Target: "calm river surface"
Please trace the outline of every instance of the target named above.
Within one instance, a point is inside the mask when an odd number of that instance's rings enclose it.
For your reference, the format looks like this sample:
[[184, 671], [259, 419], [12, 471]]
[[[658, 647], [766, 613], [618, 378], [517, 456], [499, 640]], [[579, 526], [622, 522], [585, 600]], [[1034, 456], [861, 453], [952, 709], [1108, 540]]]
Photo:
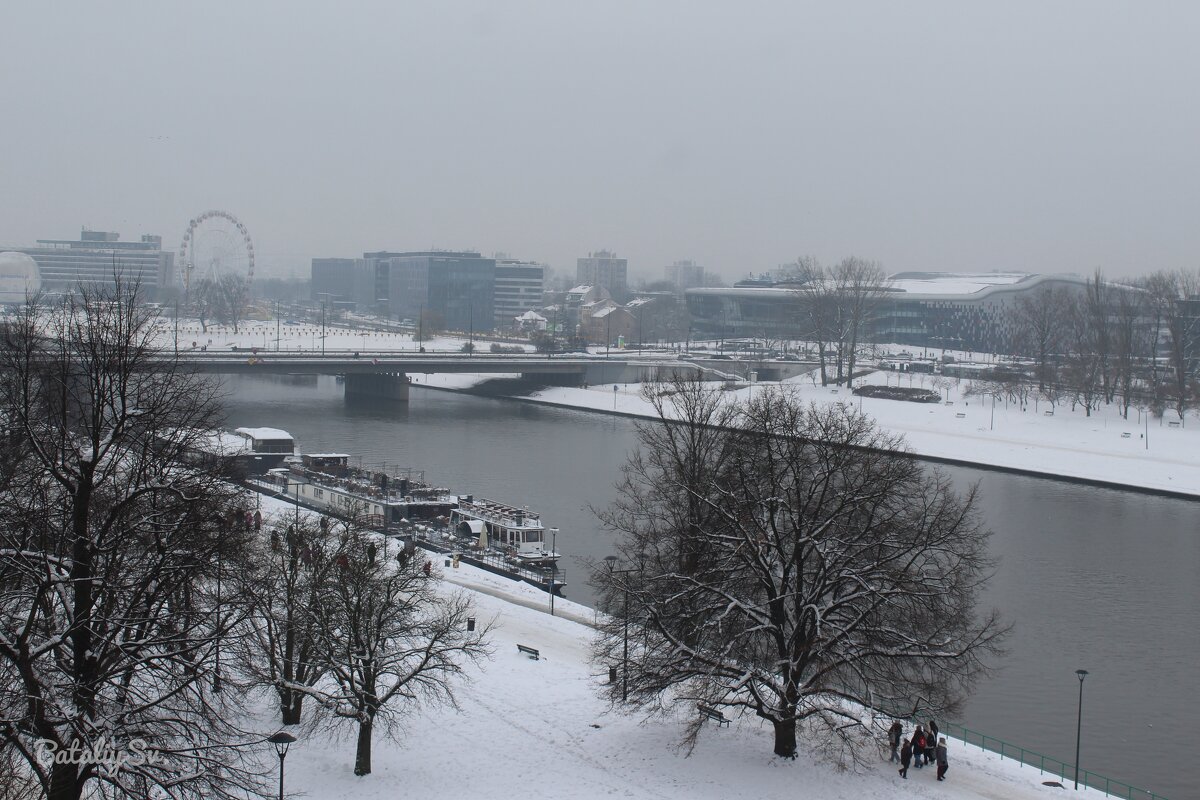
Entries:
[[[1195, 757], [1200, 714], [1200, 503], [963, 468], [946, 468], [961, 486], [981, 482], [983, 513], [994, 533], [990, 546], [1001, 561], [983, 601], [998, 608], [1016, 628], [996, 674], [978, 686], [959, 721], [967, 727], [1053, 757], [1073, 762], [1079, 667], [1090, 670], [1084, 688], [1081, 766], [1177, 800], [1200, 797], [1200, 760]], [[546, 525], [560, 528], [556, 546], [566, 557], [567, 597], [587, 603], [590, 597], [578, 559], [599, 559], [612, 552], [612, 535], [602, 530], [590, 509], [610, 504], [621, 465], [636, 443], [631, 419], [414, 388], [408, 406], [348, 405], [333, 377], [313, 378], [231, 378], [226, 381], [228, 426], [272, 426], [291, 431], [303, 452], [338, 451], [360, 456], [366, 465], [390, 464], [424, 469], [430, 482], [540, 511]]]

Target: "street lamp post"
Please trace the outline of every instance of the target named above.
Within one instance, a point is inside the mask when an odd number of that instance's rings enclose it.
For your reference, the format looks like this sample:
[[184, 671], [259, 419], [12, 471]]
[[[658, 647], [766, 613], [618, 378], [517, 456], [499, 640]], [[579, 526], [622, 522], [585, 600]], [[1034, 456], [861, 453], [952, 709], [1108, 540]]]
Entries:
[[274, 746], [279, 758], [280, 767], [279, 774], [279, 792], [278, 796], [279, 800], [283, 800], [284, 796], [284, 761], [290, 744], [296, 741], [296, 737], [286, 731], [282, 730], [268, 737], [267, 741], [271, 742]]
[[1075, 671], [1079, 681], [1079, 694], [1077, 724], [1077, 740], [1076, 745], [1075, 768], [1074, 789], [1078, 790], [1079, 778], [1080, 746], [1081, 723], [1082, 713], [1082, 700], [1083, 684], [1085, 677], [1089, 674], [1087, 670], [1079, 669]]
[[[628, 665], [629, 643], [629, 592], [628, 581], [624, 581], [624, 591], [623, 614], [624, 619], [623, 630], [622, 695], [622, 701], [627, 703], [628, 693]], [[619, 559], [613, 555], [605, 557], [610, 576], [627, 575], [641, 571], [644, 558], [640, 552], [638, 553], [639, 563], [636, 568], [614, 569]]]
[[[554, 614], [554, 603], [556, 576], [557, 569], [556, 564], [556, 560], [552, 558], [550, 567], [549, 594], [550, 612], [553, 617]], [[550, 553], [552, 557], [556, 555], [556, 536], [559, 528], [550, 528], [552, 539], [552, 544]]]
[[[213, 691], [218, 694], [222, 692], [223, 687], [221, 673], [221, 639], [223, 635], [221, 618], [222, 602], [223, 555], [224, 535], [224, 520], [218, 516], [214, 519], [218, 527], [216, 593], [216, 639], [214, 651], [215, 662], [213, 680]], [[235, 512], [231, 512], [231, 520]]]

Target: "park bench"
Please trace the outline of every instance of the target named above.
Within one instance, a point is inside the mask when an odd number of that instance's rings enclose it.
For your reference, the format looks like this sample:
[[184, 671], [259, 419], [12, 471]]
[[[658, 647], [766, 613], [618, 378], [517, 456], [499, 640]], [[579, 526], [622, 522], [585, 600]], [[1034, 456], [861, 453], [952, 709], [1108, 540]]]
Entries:
[[521, 644], [517, 644], [517, 648], [519, 652], [526, 654], [533, 660], [540, 660], [540, 654], [539, 650]]
[[717, 722], [719, 726], [729, 725], [730, 720], [724, 716], [722, 712], [710, 706], [701, 703], [697, 705], [701, 714], [708, 719]]

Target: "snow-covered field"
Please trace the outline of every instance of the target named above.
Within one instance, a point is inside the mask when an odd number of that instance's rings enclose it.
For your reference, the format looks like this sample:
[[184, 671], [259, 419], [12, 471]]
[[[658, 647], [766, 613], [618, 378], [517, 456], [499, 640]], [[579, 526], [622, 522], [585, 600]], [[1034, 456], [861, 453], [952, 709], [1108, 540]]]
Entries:
[[[1115, 407], [1103, 407], [1090, 417], [1061, 404], [1052, 410], [1043, 402], [1024, 411], [1016, 407], [964, 396], [970, 382], [965, 379], [941, 391], [949, 398], [938, 405], [855, 397], [847, 390], [816, 386], [808, 375], [785, 381], [805, 399], [820, 402], [846, 402], [856, 404], [886, 429], [904, 435], [913, 451], [926, 456], [1200, 496], [1200, 419], [1192, 415], [1179, 427], [1171, 426], [1172, 415], [1147, 421], [1133, 409], [1130, 420], [1121, 419]], [[636, 384], [603, 385], [586, 388], [556, 387], [541, 390], [527, 400], [645, 417], [653, 413]], [[211, 349], [228, 349], [231, 345], [275, 348], [275, 323], [251, 322], [237, 335], [214, 325], [201, 339], [195, 323], [181, 325], [180, 349], [212, 339]], [[418, 344], [409, 333], [360, 333], [326, 330], [326, 348], [340, 350], [415, 350]], [[280, 326], [280, 349], [320, 349], [320, 326]], [[464, 390], [495, 376], [474, 375], [414, 375], [414, 383], [440, 388]], [[439, 337], [423, 342], [428, 351], [458, 351], [464, 341], [456, 337]], [[864, 383], [910, 386], [910, 376], [881, 372], [868, 376]], [[729, 396], [744, 398], [770, 384], [740, 385]], [[932, 376], [911, 375], [912, 385], [930, 388]], [[174, 331], [165, 323], [162, 329], [169, 345]], [[491, 343], [476, 341], [477, 348], [484, 353]]]
[[[1061, 790], [1041, 784], [1056, 778], [951, 739], [946, 782], [936, 782], [933, 768], [911, 769], [906, 781], [883, 759], [859, 771], [839, 770], [836, 765], [805, 756], [791, 762], [772, 756], [772, 730], [753, 718], [735, 719], [730, 727], [707, 726], [691, 756], [676, 747], [684, 723], [675, 719], [646, 719], [611, 709], [600, 693], [607, 672], [588, 663], [593, 610], [565, 600], [556, 600], [556, 617], [548, 614], [548, 595], [533, 588], [465, 565], [453, 570], [438, 560], [435, 567], [445, 579], [444, 590], [471, 592], [479, 621], [494, 620], [492, 660], [467, 670], [468, 681], [458, 692], [460, 709], [432, 708], [411, 715], [395, 740], [376, 734], [371, 776], [353, 776], [354, 737], [305, 732], [287, 755], [287, 793], [317, 800], [419, 798], [511, 798], [532, 796], [571, 800], [611, 797], [693, 800], [747, 800], [791, 796], [832, 800], [887, 800], [900, 796], [1018, 800], [1060, 796]], [[517, 643], [539, 649], [542, 657], [537, 662], [517, 652]], [[268, 500], [265, 507], [290, 516], [287, 504]], [[266, 715], [259, 723], [265, 734], [275, 729]], [[274, 755], [266, 751], [263, 764], [272, 763]]]

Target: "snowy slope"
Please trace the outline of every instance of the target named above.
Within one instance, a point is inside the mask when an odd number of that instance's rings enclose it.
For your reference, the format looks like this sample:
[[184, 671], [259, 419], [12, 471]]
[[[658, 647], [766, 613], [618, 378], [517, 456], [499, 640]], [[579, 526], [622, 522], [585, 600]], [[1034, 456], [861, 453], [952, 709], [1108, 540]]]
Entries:
[[[391, 800], [398, 797], [445, 798], [501, 798], [545, 796], [566, 800], [612, 797], [731, 800], [794, 796], [837, 800], [912, 797], [1012, 799], [1056, 797], [1060, 791], [1041, 785], [1052, 777], [951, 741], [948, 781], [936, 783], [933, 769], [913, 770], [904, 782], [884, 760], [859, 772], [840, 771], [830, 763], [804, 758], [786, 762], [771, 755], [771, 730], [748, 717], [723, 728], [707, 727], [692, 755], [675, 748], [683, 726], [679, 720], [649, 720], [610, 709], [598, 691], [608, 676], [588, 662], [592, 610], [570, 601], [556, 600], [557, 617], [548, 615], [548, 596], [532, 587], [466, 566], [452, 570], [437, 562], [445, 591], [470, 591], [480, 622], [493, 621], [494, 659], [466, 672], [471, 680], [458, 691], [460, 709], [434, 708], [412, 714], [396, 741], [376, 734], [372, 775], [360, 778], [352, 774], [354, 738], [306, 732], [287, 757], [287, 794], [321, 800], [348, 798]], [[281, 501], [265, 499], [264, 511], [291, 516], [292, 510]], [[517, 652], [518, 642], [541, 650], [537, 662]], [[269, 717], [258, 722], [265, 734], [273, 729]], [[264, 765], [272, 765], [274, 755], [264, 752]]]

